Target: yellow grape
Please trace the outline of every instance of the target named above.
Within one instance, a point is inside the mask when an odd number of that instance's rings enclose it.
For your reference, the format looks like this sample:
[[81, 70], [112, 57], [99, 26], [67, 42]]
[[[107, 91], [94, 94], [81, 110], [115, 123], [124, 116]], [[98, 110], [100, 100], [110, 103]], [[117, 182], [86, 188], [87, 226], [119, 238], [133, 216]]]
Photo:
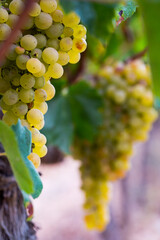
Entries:
[[72, 49], [75, 51], [81, 52], [80, 53], [85, 51], [86, 50], [87, 44], [84, 38], [74, 38], [73, 40], [73, 44]]
[[68, 53], [69, 57], [69, 61], [71, 64], [75, 64], [80, 61], [80, 57], [81, 57], [79, 52], [72, 50], [71, 49]]
[[63, 68], [59, 63], [55, 63], [55, 64], [50, 65], [48, 69], [49, 72], [51, 77], [55, 79], [61, 78], [64, 72]]
[[27, 116], [27, 121], [31, 124], [40, 124], [38, 123], [43, 122], [44, 118], [42, 112], [40, 110], [36, 109], [32, 109], [28, 111]]
[[44, 145], [40, 147], [36, 146], [35, 147], [34, 149], [33, 147], [33, 152], [35, 153], [40, 157], [44, 157], [47, 153], [48, 150], [47, 149], [46, 145]]
[[31, 153], [28, 157], [28, 158], [33, 164], [35, 168], [38, 168], [40, 165], [41, 161], [39, 156], [35, 153]]
[[34, 74], [35, 74], [41, 71], [42, 65], [42, 64], [38, 59], [34, 58], [31, 58], [27, 61], [26, 66], [28, 71]]
[[47, 97], [46, 101], [48, 101], [52, 99], [55, 95], [55, 91], [56, 92], [54, 87], [49, 81], [47, 82], [46, 82], [43, 88], [46, 92], [47, 93]]

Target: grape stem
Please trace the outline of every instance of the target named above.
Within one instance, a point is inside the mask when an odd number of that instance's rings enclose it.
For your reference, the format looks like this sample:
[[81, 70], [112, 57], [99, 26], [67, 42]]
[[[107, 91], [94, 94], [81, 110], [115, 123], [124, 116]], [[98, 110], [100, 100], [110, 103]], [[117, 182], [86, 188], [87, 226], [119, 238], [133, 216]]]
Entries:
[[26, 22], [28, 18], [28, 13], [32, 7], [33, 3], [39, 1], [37, 0], [25, 0], [25, 7], [21, 14], [20, 15], [20, 16], [14, 27], [14, 28], [10, 34], [9, 35], [7, 39], [3, 43], [1, 46], [0, 51], [0, 66], [5, 58], [6, 53], [9, 48], [16, 38], [17, 36], [18, 31], [23, 27]]
[[77, 82], [81, 76], [85, 71], [86, 67], [86, 52], [83, 52], [81, 56], [81, 61], [80, 59], [79, 65], [75, 73], [75, 74], [68, 72], [68, 81], [69, 85], [71, 85]]
[[148, 47], [147, 46], [144, 50], [136, 54], [129, 58], [125, 61], [126, 64], [135, 60], [138, 59], [142, 58], [147, 52], [148, 51]]
[[7, 156], [5, 152], [1, 152], [3, 153], [0, 153], [0, 157], [5, 156]]

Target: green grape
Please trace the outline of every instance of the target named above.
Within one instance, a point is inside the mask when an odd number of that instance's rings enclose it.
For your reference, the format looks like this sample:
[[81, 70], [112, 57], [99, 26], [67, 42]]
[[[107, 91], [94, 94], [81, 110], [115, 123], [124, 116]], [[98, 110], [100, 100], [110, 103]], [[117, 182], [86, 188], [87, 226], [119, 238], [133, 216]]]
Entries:
[[0, 99], [0, 106], [3, 110], [7, 111], [11, 109], [11, 105], [4, 104], [6, 103], [2, 100], [4, 99]]
[[44, 49], [42, 48], [46, 47], [47, 39], [45, 35], [41, 34], [37, 34], [33, 36], [37, 39], [37, 48]]
[[8, 14], [7, 10], [1, 7], [0, 10], [0, 23], [4, 23], [7, 22], [8, 18]]
[[70, 58], [69, 57], [68, 53], [61, 51], [58, 52], [59, 56], [57, 63], [58, 63], [63, 66], [67, 64], [68, 64]]
[[63, 38], [60, 42], [60, 47], [62, 51], [68, 51], [72, 48], [73, 42], [71, 38], [70, 37], [67, 37]]
[[39, 156], [35, 153], [31, 153], [28, 157], [28, 158], [33, 164], [35, 168], [38, 168], [40, 165], [41, 161]]
[[9, 90], [11, 86], [9, 82], [10, 81], [5, 80], [5, 79], [0, 77], [0, 94], [4, 94], [7, 90]]
[[6, 23], [12, 30], [15, 24], [18, 20], [19, 17], [17, 15], [13, 14], [9, 14], [8, 19]]
[[46, 72], [46, 68], [44, 64], [42, 62], [41, 66], [41, 70], [39, 72], [35, 73], [32, 74], [36, 77], [40, 77], [44, 76]]
[[63, 24], [59, 23], [53, 23], [52, 26], [49, 27], [45, 32], [49, 39], [50, 37], [52, 39], [60, 37], [61, 36], [63, 32], [63, 27], [64, 29]]
[[24, 89], [22, 88], [19, 93], [19, 97], [22, 102], [27, 103], [31, 103], [34, 99], [34, 95], [35, 95], [33, 90], [31, 89]]
[[2, 41], [6, 39], [9, 35], [11, 31], [11, 29], [7, 24], [3, 23], [1, 24], [0, 25], [0, 41]]
[[4, 65], [1, 70], [1, 75], [3, 79], [7, 81], [11, 81], [13, 77], [17, 75], [18, 73], [18, 68], [16, 66], [10, 65]]
[[40, 6], [42, 10], [43, 11], [47, 13], [51, 13], [55, 11], [57, 7], [57, 3], [56, 0], [40, 0]]
[[55, 89], [53, 85], [48, 81], [49, 82], [46, 82], [43, 88], [47, 94], [46, 102], [47, 101], [48, 101], [52, 99], [55, 95]]
[[49, 28], [52, 24], [52, 16], [51, 18], [50, 14], [43, 12], [42, 12], [36, 17], [35, 18], [35, 24], [37, 28], [44, 30]]
[[73, 32], [73, 28], [69, 27], [64, 27], [63, 33], [65, 37], [71, 37], [72, 36], [74, 31]]
[[21, 76], [22, 75], [18, 74], [17, 75], [13, 77], [11, 81], [12, 85], [18, 87], [20, 84], [20, 80]]
[[16, 90], [10, 89], [6, 91], [3, 96], [3, 100], [5, 104], [9, 105], [13, 105], [18, 102], [19, 98], [18, 96], [18, 92]]
[[23, 75], [22, 75], [20, 79], [20, 83], [23, 88], [26, 89], [31, 89], [35, 84], [35, 78], [32, 74], [28, 73], [27, 73]]
[[43, 115], [41, 111], [37, 109], [32, 109], [28, 111], [27, 116], [27, 121], [31, 124], [38, 124], [44, 120], [44, 119]]
[[45, 101], [47, 98], [47, 94], [45, 90], [43, 89], [38, 89], [36, 90], [35, 91], [35, 100], [36, 102], [40, 102], [40, 103]]
[[52, 78], [56, 79], [61, 78], [64, 72], [63, 68], [59, 63], [55, 63], [55, 64], [50, 65], [48, 69], [49, 73], [50, 73]]
[[39, 16], [39, 15], [41, 12], [41, 8], [39, 4], [35, 2], [34, 3], [31, 10], [30, 10], [29, 14], [31, 17], [35, 17]]
[[47, 42], [46, 46], [49, 47], [51, 47], [57, 50], [59, 50], [60, 47], [59, 44], [60, 41], [57, 39], [48, 39]]
[[11, 47], [10, 47], [8, 52], [7, 53], [7, 58], [12, 61], [16, 60], [17, 56], [17, 54], [15, 50], [17, 46], [18, 45], [12, 44]]
[[68, 14], [63, 17], [63, 24], [68, 27], [74, 27], [79, 24], [80, 20], [79, 16], [75, 13], [73, 12], [72, 12]]
[[37, 44], [37, 40], [34, 36], [27, 34], [29, 35], [26, 35], [22, 37], [20, 42], [21, 46], [22, 47], [26, 50], [30, 51], [36, 48]]
[[14, 115], [12, 111], [8, 111], [3, 115], [2, 119], [6, 124], [10, 126], [15, 125], [17, 124], [18, 120], [18, 118]]
[[38, 109], [39, 110], [45, 115], [48, 110], [48, 106], [46, 102], [34, 102], [34, 108]]
[[27, 21], [23, 26], [22, 29], [24, 30], [28, 30], [32, 28], [34, 24], [34, 18], [33, 17], [29, 17], [28, 16]]
[[38, 48], [36, 48], [31, 52], [31, 56], [39, 59], [40, 60], [42, 56], [42, 50]]
[[10, 10], [12, 14], [19, 15], [20, 15], [20, 14], [22, 11], [24, 7], [24, 5], [23, 1], [19, 0], [12, 0], [9, 5], [9, 10]]
[[15, 116], [20, 117], [24, 116], [24, 114], [25, 116], [28, 110], [28, 108], [27, 104], [26, 104], [22, 102], [17, 102], [19, 103], [14, 104], [12, 108], [12, 112], [13, 112]]
[[52, 64], [56, 62], [57, 62], [59, 55], [57, 51], [58, 50], [53, 49], [55, 48], [48, 47], [47, 49], [46, 47], [42, 53], [42, 57], [44, 62], [48, 64]]
[[57, 10], [54, 11], [51, 15], [54, 22], [58, 22], [62, 23], [63, 19], [63, 12], [62, 11], [57, 9]]
[[26, 66], [28, 61], [30, 58], [28, 55], [22, 54], [20, 55], [18, 55], [16, 59], [16, 64], [18, 68], [22, 70], [26, 70]]
[[34, 74], [35, 73], [39, 73], [37, 72], [41, 71], [42, 65], [40, 61], [38, 59], [34, 58], [31, 58], [27, 61], [26, 66], [28, 71]]
[[36, 153], [40, 158], [45, 156], [46, 155], [48, 150], [47, 149], [46, 145], [44, 145], [41, 147], [35, 146], [35, 148], [33, 148], [33, 153]]
[[41, 77], [35, 78], [35, 83], [34, 88], [37, 89], [43, 88], [45, 84], [45, 80], [43, 76]]

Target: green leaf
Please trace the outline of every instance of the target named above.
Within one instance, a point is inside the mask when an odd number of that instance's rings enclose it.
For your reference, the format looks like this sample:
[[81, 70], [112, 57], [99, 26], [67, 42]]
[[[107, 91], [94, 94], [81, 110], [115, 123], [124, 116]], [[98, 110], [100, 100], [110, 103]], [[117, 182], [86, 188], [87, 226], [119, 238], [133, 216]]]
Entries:
[[160, 33], [159, 29], [160, 17], [160, 1], [158, 0], [138, 0], [139, 4], [141, 8], [143, 15], [146, 32], [148, 41], [149, 54], [151, 67], [153, 79], [153, 90], [155, 97], [155, 102], [156, 106], [160, 108], [160, 56], [159, 52], [160, 40]]
[[72, 142], [74, 129], [71, 114], [70, 104], [67, 96], [59, 95], [49, 106], [49, 110], [46, 116], [45, 121], [45, 127], [43, 131], [45, 131], [45, 135], [46, 133], [48, 139], [48, 143], [51, 143], [60, 148], [63, 152], [68, 153], [69, 153], [70, 146]]
[[57, 145], [63, 152], [68, 153], [70, 152], [70, 148], [75, 136], [92, 141], [97, 131], [98, 126], [101, 122], [101, 116], [98, 110], [102, 104], [101, 98], [99, 96], [96, 90], [89, 85], [88, 83], [84, 82], [78, 82], [72, 86], [68, 89], [63, 89], [62, 93], [50, 104], [48, 113], [46, 114], [45, 119], [46, 124], [45, 125], [44, 132], [47, 136], [49, 144]]
[[[20, 188], [29, 194], [32, 194], [34, 190], [33, 182], [28, 169], [26, 166], [25, 162], [25, 158], [26, 158], [25, 154], [23, 155], [19, 148], [19, 146], [16, 135], [12, 129], [7, 125], [4, 122], [0, 121], [0, 140], [3, 145], [12, 169], [17, 182]], [[30, 141], [30, 137], [28, 133], [23, 137], [27, 139], [26, 140]], [[23, 146], [25, 150], [23, 150], [23, 153], [26, 153], [28, 144]]]
[[122, 15], [124, 19], [125, 20], [129, 18], [136, 12], [137, 4], [134, 0], [128, 0], [127, 2], [123, 4], [119, 4], [116, 10], [116, 20], [120, 19], [119, 18], [119, 13], [122, 9], [123, 13]]
[[[40, 177], [32, 162], [28, 160], [27, 156], [30, 154], [31, 150], [31, 133], [27, 128], [22, 126], [19, 121], [17, 125], [12, 126], [12, 128], [15, 133], [16, 138], [17, 140], [20, 153], [21, 153], [22, 159], [25, 165], [25, 167], [29, 172], [30, 176], [32, 180], [33, 189], [35, 189], [32, 192], [32, 196], [33, 198], [37, 198], [40, 194], [42, 190], [43, 187], [42, 184]], [[19, 167], [17, 163], [16, 167], [16, 171], [18, 167]], [[22, 169], [21, 170], [22, 172]]]
[[79, 137], [87, 140], [92, 141], [96, 133], [97, 127], [100, 125], [101, 121], [101, 116], [98, 111], [98, 110], [102, 104], [101, 100], [95, 89], [90, 87], [87, 82], [83, 81], [82, 81], [70, 87], [69, 93], [71, 108], [72, 106], [72, 117], [75, 124], [75, 135]]
[[72, 10], [76, 12], [81, 18], [82, 23], [85, 25], [89, 33], [94, 36], [100, 40], [104, 43], [106, 43], [106, 39], [107, 41], [109, 35], [114, 31], [113, 20], [115, 16], [115, 10], [116, 4], [102, 3], [88, 2], [81, 0], [83, 1], [67, 0], [61, 0], [60, 2], [65, 11], [68, 12]]

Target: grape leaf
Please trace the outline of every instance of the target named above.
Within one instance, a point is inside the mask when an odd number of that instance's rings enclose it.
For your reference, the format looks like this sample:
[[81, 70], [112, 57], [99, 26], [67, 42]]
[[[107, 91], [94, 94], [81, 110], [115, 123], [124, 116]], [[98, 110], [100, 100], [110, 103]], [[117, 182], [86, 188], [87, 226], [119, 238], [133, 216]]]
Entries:
[[63, 89], [62, 93], [55, 100], [50, 103], [49, 110], [45, 117], [45, 121], [46, 123], [44, 128], [44, 132], [48, 139], [48, 143], [58, 146], [62, 151], [66, 153], [70, 153], [70, 148], [75, 136], [77, 136], [81, 138], [86, 139], [92, 141], [96, 133], [98, 127], [101, 122], [101, 116], [98, 110], [102, 103], [101, 99], [97, 93], [96, 90], [91, 87], [88, 83], [84, 82], [78, 82], [72, 86], [68, 89]]
[[96, 133], [97, 127], [100, 125], [101, 121], [101, 116], [98, 111], [98, 110], [102, 104], [101, 100], [95, 89], [90, 87], [87, 82], [83, 81], [82, 81], [70, 87], [69, 94], [70, 102], [72, 110], [72, 117], [75, 124], [76, 122], [75, 129], [75, 135], [81, 138], [86, 139], [92, 141]]
[[116, 20], [119, 20], [119, 16], [120, 18], [119, 13], [120, 11], [124, 11], [122, 12], [122, 16], [124, 19], [124, 21], [132, 16], [136, 11], [137, 7], [137, 3], [133, 0], [128, 0], [130, 1], [125, 1], [127, 2], [123, 4], [119, 4], [117, 8], [116, 9]]
[[160, 15], [159, 11], [160, 7], [160, 1], [150, 0], [139, 0], [139, 4], [141, 8], [143, 15], [146, 32], [148, 43], [149, 55], [153, 80], [153, 90], [155, 97], [155, 103], [157, 108], [160, 108], [160, 55], [158, 49], [159, 49], [160, 39], [159, 22], [160, 24]]
[[[41, 180], [37, 171], [34, 166], [32, 162], [28, 160], [27, 156], [30, 154], [31, 150], [31, 133], [27, 128], [22, 126], [19, 121], [17, 125], [13, 125], [12, 128], [15, 133], [18, 144], [19, 150], [20, 152], [25, 165], [25, 167], [29, 172], [30, 176], [32, 180], [32, 183], [34, 190], [32, 193], [32, 197], [35, 198], [37, 198], [40, 194], [43, 188]], [[16, 170], [18, 166], [18, 164], [17, 163]]]
[[49, 104], [49, 108], [48, 112], [45, 117], [45, 126], [43, 130], [47, 136], [48, 142], [57, 146], [64, 152], [69, 153], [69, 149], [72, 141], [73, 135], [73, 130], [74, 128], [71, 116], [71, 112], [70, 105], [68, 101], [68, 97], [67, 96], [59, 95], [56, 99]]
[[24, 133], [25, 135], [23, 136], [25, 140], [23, 142], [26, 144], [22, 147], [25, 149], [20, 151], [19, 146], [15, 132], [7, 125], [4, 122], [0, 121], [0, 140], [3, 145], [15, 177], [18, 184], [20, 188], [29, 194], [32, 194], [34, 190], [34, 187], [33, 182], [28, 169], [26, 166], [25, 161], [26, 156], [24, 153], [28, 152], [28, 148], [29, 146], [28, 141], [30, 141], [30, 135], [28, 132]]
[[82, 23], [85, 25], [89, 33], [94, 36], [100, 40], [104, 43], [106, 43], [106, 41], [112, 32], [114, 31], [113, 20], [115, 16], [115, 7], [117, 6], [115, 3], [113, 4], [89, 2], [83, 1], [67, 0], [61, 0], [60, 2], [65, 11], [68, 12], [72, 10], [74, 10], [81, 18]]

